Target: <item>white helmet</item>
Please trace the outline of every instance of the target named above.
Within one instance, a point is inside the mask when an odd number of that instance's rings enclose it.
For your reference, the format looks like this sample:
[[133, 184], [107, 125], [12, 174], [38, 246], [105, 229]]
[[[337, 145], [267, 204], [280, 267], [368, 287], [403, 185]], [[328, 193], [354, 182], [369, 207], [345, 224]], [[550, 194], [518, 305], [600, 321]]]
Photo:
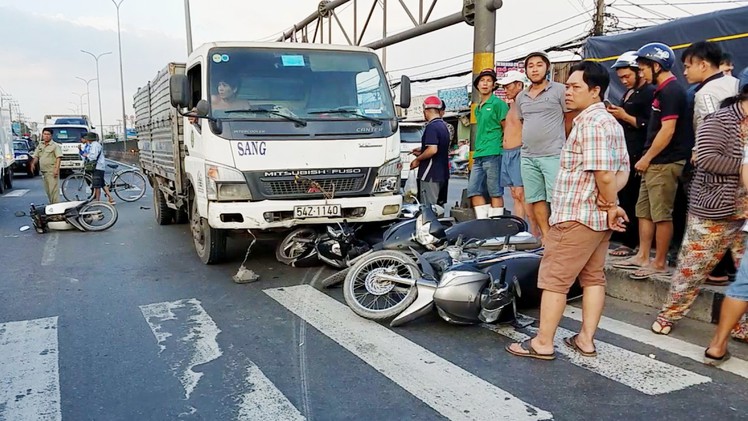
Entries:
[[636, 60], [638, 56], [636, 51], [629, 51], [622, 54], [611, 67], [614, 69], [623, 68], [631, 68], [638, 69], [639, 66]]

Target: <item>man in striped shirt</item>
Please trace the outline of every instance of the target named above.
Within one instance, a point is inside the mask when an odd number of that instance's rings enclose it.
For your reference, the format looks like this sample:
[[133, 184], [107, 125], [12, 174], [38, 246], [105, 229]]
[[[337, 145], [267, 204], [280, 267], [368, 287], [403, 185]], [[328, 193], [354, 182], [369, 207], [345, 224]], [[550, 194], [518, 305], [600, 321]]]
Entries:
[[592, 357], [597, 355], [593, 340], [604, 305], [605, 283], [604, 266], [612, 230], [623, 231], [627, 215], [616, 203], [617, 192], [627, 184], [630, 165], [623, 128], [607, 111], [602, 101], [609, 82], [608, 70], [602, 64], [585, 61], [573, 67], [566, 85], [565, 103], [570, 111], [579, 111], [570, 134], [563, 147], [560, 160], [560, 168], [552, 195], [552, 214], [538, 277], [538, 287], [543, 290], [539, 330], [534, 338], [507, 346], [506, 350], [513, 355], [548, 360], [555, 358], [554, 337], [566, 304], [567, 293], [577, 278], [584, 291], [582, 328], [578, 334], [565, 339], [567, 345], [583, 356]]

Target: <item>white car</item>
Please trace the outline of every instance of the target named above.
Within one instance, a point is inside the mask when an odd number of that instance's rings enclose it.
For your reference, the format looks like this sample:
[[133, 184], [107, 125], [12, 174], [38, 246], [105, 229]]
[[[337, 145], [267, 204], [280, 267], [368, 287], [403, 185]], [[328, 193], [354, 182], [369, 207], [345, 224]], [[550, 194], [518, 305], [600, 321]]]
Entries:
[[401, 186], [403, 186], [407, 180], [409, 172], [410, 164], [416, 157], [410, 153], [412, 150], [420, 147], [422, 135], [424, 130], [424, 123], [414, 122], [400, 122], [399, 126], [400, 132], [400, 147], [402, 167], [401, 178]]

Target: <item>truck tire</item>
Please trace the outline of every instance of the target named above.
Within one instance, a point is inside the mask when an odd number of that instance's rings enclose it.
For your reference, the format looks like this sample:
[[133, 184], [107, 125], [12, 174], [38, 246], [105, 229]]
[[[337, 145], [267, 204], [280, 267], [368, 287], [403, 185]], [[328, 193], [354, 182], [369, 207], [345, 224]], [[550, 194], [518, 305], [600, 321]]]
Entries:
[[5, 191], [5, 170], [1, 168], [0, 169], [0, 195], [2, 195]]
[[166, 200], [163, 193], [158, 186], [157, 182], [153, 183], [154, 188], [153, 195], [153, 203], [155, 218], [159, 225], [166, 225], [170, 224], [174, 218], [174, 210], [168, 207]]
[[4, 186], [7, 190], [9, 190], [13, 188], [13, 171], [8, 168], [5, 172], [3, 180]]
[[201, 260], [205, 264], [214, 264], [219, 262], [225, 257], [227, 235], [225, 230], [215, 229], [209, 226], [207, 219], [200, 216], [197, 209], [197, 200], [193, 194], [190, 210], [190, 224], [196, 251]]
[[184, 224], [189, 223], [189, 214], [188, 210], [183, 207], [175, 211], [174, 220], [175, 224]]

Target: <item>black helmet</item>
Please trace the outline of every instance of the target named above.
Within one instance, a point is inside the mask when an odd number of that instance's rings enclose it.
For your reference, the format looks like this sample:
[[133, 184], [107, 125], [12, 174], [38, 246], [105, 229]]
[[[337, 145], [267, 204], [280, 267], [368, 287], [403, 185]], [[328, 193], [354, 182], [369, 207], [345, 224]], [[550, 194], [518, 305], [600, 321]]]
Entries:
[[668, 46], [662, 43], [655, 42], [647, 44], [640, 48], [636, 53], [638, 60], [648, 60], [660, 64], [663, 70], [667, 71], [671, 70], [675, 62], [675, 55], [672, 49]]

